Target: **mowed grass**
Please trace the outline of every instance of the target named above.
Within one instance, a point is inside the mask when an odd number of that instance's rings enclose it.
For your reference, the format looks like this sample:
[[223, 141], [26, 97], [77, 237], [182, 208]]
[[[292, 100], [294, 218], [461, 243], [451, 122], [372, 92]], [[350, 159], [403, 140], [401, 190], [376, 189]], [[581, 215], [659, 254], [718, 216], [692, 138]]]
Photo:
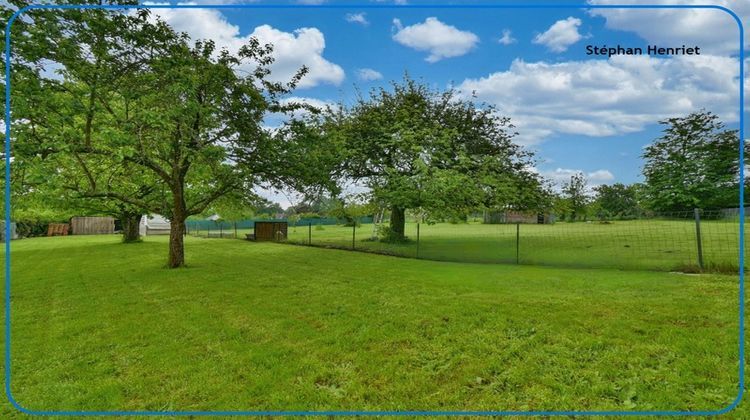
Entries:
[[[714, 410], [731, 403], [737, 389], [737, 276], [446, 263], [269, 243], [187, 238], [187, 269], [165, 270], [166, 238], [151, 237], [141, 244], [121, 244], [116, 236], [33, 238], [13, 242], [12, 281], [12, 391], [17, 402], [32, 410]], [[6, 404], [5, 415], [17, 416]]]
[[[374, 233], [372, 225], [362, 225], [352, 232], [352, 227], [338, 226], [289, 227], [288, 240], [294, 243], [357, 249], [403, 256], [445, 261], [481, 263], [513, 263], [575, 267], [639, 269], [650, 270], [696, 270], [698, 266], [698, 254], [695, 223], [691, 221], [637, 220], [633, 221], [617, 221], [606, 224], [595, 222], [559, 223], [548, 225], [522, 224], [518, 226], [511, 224], [488, 225], [476, 223], [420, 225], [419, 242], [417, 247], [417, 224], [406, 224], [406, 234], [410, 241], [402, 244], [386, 243], [372, 240]], [[701, 242], [705, 268], [711, 270], [736, 271], [739, 266], [739, 221], [702, 221], [701, 226]]]

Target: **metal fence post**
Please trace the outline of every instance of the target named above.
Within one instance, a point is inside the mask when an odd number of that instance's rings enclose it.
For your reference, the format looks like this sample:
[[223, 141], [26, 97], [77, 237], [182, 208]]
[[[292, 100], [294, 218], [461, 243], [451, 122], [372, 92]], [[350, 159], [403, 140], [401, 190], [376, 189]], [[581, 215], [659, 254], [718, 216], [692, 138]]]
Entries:
[[311, 245], [311, 240], [312, 222], [310, 221], [308, 225], [308, 245]]
[[700, 225], [700, 209], [694, 208], [694, 213], [696, 233], [696, 239], [698, 258], [698, 264], [701, 270], [704, 268], [703, 252], [702, 247], [702, 241]]
[[418, 260], [419, 256], [420, 236], [420, 223], [417, 223], [417, 227], [416, 250], [416, 257]]
[[234, 232], [234, 237], [236, 240], [237, 236], [237, 222], [235, 221], [233, 222]]
[[520, 223], [516, 223], [516, 264], [520, 264]]
[[353, 224], [352, 239], [352, 249], [355, 249], [355, 245], [356, 229], [356, 220]]

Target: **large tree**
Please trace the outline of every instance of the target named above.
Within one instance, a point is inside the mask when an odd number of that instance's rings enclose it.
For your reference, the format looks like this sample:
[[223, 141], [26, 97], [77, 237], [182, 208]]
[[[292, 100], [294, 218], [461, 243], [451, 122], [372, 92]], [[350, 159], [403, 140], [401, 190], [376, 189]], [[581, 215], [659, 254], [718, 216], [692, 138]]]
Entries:
[[[144, 31], [163, 36], [171, 36], [167, 30], [160, 31], [146, 21], [147, 14], [114, 13], [103, 10], [56, 10], [35, 9], [25, 12], [13, 25], [11, 65], [13, 125], [13, 169], [14, 204], [24, 206], [24, 199], [41, 197], [51, 204], [79, 209], [80, 214], [110, 214], [122, 221], [125, 242], [139, 240], [138, 227], [141, 216], [148, 208], [101, 197], [104, 191], [117, 191], [145, 202], [156, 199], [154, 186], [140, 168], [109, 155], [91, 153], [100, 147], [103, 138], [124, 137], [124, 130], [109, 115], [108, 108], [119, 106], [116, 91], [123, 88], [123, 76], [143, 61], [138, 55], [149, 38], [143, 36]], [[4, 13], [12, 13], [13, 6], [3, 8]], [[22, 2], [13, 2], [19, 8]]]
[[[645, 178], [645, 188], [649, 203], [653, 210], [662, 211], [681, 211], [696, 208], [709, 208], [736, 207], [739, 202], [739, 153], [740, 141], [737, 130], [728, 130], [715, 114], [707, 111], [699, 111], [683, 117], [670, 118], [660, 122], [664, 127], [662, 136], [646, 147], [642, 157], [645, 161], [643, 171]], [[745, 143], [745, 154], [750, 150]]]
[[587, 180], [584, 174], [579, 172], [571, 176], [569, 180], [562, 185], [562, 197], [569, 212], [569, 221], [575, 221], [586, 216], [587, 208], [590, 201], [587, 191]]
[[[57, 106], [45, 100], [13, 109], [27, 110], [17, 118], [16, 146], [29, 145], [29, 159], [53, 156], [60, 163], [58, 170], [70, 172], [71, 188], [80, 198], [114, 204], [139, 213], [145, 211], [166, 215], [171, 221], [168, 267], [178, 267], [185, 264], [183, 238], [186, 217], [204, 212], [215, 200], [245, 191], [249, 192], [260, 182], [291, 179], [279, 157], [291, 154], [273, 151], [288, 146], [263, 126], [267, 114], [294, 110], [298, 106], [282, 103], [282, 96], [292, 90], [305, 72], [304, 67], [286, 84], [268, 81], [273, 47], [251, 39], [234, 54], [216, 48], [212, 41], [193, 42], [184, 34], [177, 33], [143, 8], [135, 13], [75, 9], [61, 11], [57, 17], [33, 10], [27, 20], [41, 23], [43, 31], [19, 25], [19, 39], [35, 39], [40, 48], [27, 53], [25, 60], [35, 65], [49, 59], [61, 67], [61, 81], [51, 83], [40, 93], [59, 92]], [[13, 92], [24, 101], [36, 100], [41, 97], [29, 88]], [[255, 69], [249, 72], [237, 71], [246, 65]]]
[[529, 170], [532, 154], [512, 141], [513, 134], [509, 119], [500, 116], [493, 107], [462, 99], [455, 90], [437, 91], [407, 77], [402, 83], [392, 83], [391, 89], [383, 88], [374, 90], [368, 98], [361, 98], [350, 110], [334, 111], [331, 119], [338, 122], [338, 129], [332, 131], [343, 154], [343, 177], [367, 187], [374, 201], [387, 203], [390, 207], [391, 238], [404, 239], [406, 209], [417, 209], [428, 217], [463, 216], [474, 209], [521, 205], [524, 197], [520, 190], [540, 187], [536, 174]]
[[620, 183], [615, 183], [611, 185], [600, 185], [593, 188], [596, 194], [595, 199], [595, 203], [598, 208], [599, 216], [604, 218], [609, 217], [632, 217], [637, 215], [641, 211], [638, 199], [638, 190], [641, 184], [635, 184], [627, 185]]

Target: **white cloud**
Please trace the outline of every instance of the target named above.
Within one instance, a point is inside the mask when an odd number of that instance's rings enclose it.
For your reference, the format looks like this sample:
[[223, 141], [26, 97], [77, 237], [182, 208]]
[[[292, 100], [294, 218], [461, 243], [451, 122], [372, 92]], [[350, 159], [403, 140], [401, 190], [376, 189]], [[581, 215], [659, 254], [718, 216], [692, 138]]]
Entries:
[[371, 81], [383, 79], [383, 75], [379, 72], [373, 69], [366, 68], [361, 69], [357, 70], [357, 74], [360, 80], [367, 81]]
[[589, 182], [598, 184], [605, 183], [611, 181], [615, 179], [614, 175], [608, 170], [604, 169], [600, 169], [593, 172], [590, 172], [586, 175]]
[[[636, 33], [648, 42], [666, 45], [699, 45], [704, 53], [717, 55], [728, 54], [737, 54], [740, 42], [738, 25], [732, 16], [722, 10], [716, 9], [591, 9], [590, 15], [605, 17], [608, 29], [631, 31]], [[708, 2], [701, 0], [683, 0], [678, 3], [687, 5], [708, 4], [723, 6], [732, 10], [745, 22], [750, 21], [750, 2], [734, 0], [715, 0]], [[588, 0], [589, 4], [598, 5], [627, 4], [677, 4], [672, 0]], [[744, 43], [746, 48], [750, 48], [750, 33], [747, 33]]]
[[[282, 105], [287, 105], [294, 104], [311, 106], [322, 111], [328, 108], [336, 109], [339, 105], [334, 102], [310, 97], [291, 96], [280, 101]], [[309, 114], [308, 110], [303, 108], [293, 112], [292, 117], [299, 117]]]
[[606, 169], [601, 169], [590, 172], [588, 172], [578, 169], [556, 168], [555, 170], [541, 171], [533, 167], [533, 171], [538, 173], [543, 177], [552, 181], [553, 188], [559, 192], [564, 184], [570, 181], [571, 177], [578, 174], [584, 175], [587, 185], [586, 191], [590, 194], [594, 192], [594, 187], [614, 181], [615, 177], [612, 172]]
[[502, 32], [502, 37], [498, 39], [498, 42], [503, 45], [510, 45], [517, 42], [517, 40], [516, 39], [512, 37], [512, 33], [510, 29], [504, 29]]
[[566, 19], [557, 21], [545, 32], [536, 36], [532, 42], [536, 44], [540, 44], [544, 45], [550, 50], [554, 52], [563, 52], [571, 45], [581, 40], [584, 37], [578, 32], [578, 28], [582, 23], [580, 19], [572, 17]]
[[591, 172], [586, 173], [586, 172], [579, 169], [570, 169], [558, 168], [552, 171], [541, 171], [540, 173], [546, 177], [556, 182], [560, 182], [560, 183], [569, 181], [571, 177], [577, 174], [583, 174], [589, 183], [601, 183], [611, 181], [615, 179], [614, 175], [609, 170], [601, 169]]
[[[302, 118], [309, 115], [310, 111], [305, 108], [301, 108], [288, 113], [272, 113], [266, 116], [264, 122], [266, 130], [273, 133], [277, 131], [283, 124], [293, 118]], [[329, 100], [300, 96], [292, 96], [280, 100], [281, 105], [305, 105], [310, 106], [322, 111], [329, 107], [333, 110], [338, 109], [339, 104]]]
[[[271, 67], [271, 80], [283, 82], [288, 81], [304, 65], [310, 69], [298, 86], [302, 88], [313, 87], [323, 83], [338, 85], [345, 79], [344, 70], [338, 65], [327, 60], [322, 56], [326, 46], [324, 34], [316, 28], [299, 28], [292, 32], [284, 32], [267, 25], [258, 26], [250, 34], [242, 35], [238, 26], [229, 23], [219, 10], [208, 9], [153, 9], [154, 13], [159, 15], [176, 30], [188, 33], [192, 39], [212, 39], [219, 48], [225, 48], [234, 53], [252, 37], [257, 37], [261, 44], [269, 43], [273, 44], [275, 61]], [[253, 68], [247, 67], [242, 69], [250, 72]]]
[[293, 103], [304, 104], [312, 106], [320, 109], [324, 109], [328, 107], [337, 105], [334, 102], [323, 100], [317, 98], [307, 97], [292, 96], [279, 101], [283, 104], [289, 104]]
[[704, 55], [687, 57], [680, 56], [666, 59], [644, 56], [614, 56], [608, 60], [571, 61], [556, 63], [540, 62], [528, 63], [518, 59], [513, 62], [508, 70], [496, 72], [480, 79], [467, 79], [457, 87], [466, 97], [475, 91], [478, 100], [497, 105], [499, 112], [512, 118], [520, 134], [516, 141], [525, 144], [535, 144], [556, 133], [601, 137], [636, 132], [667, 117], [683, 115], [704, 108], [716, 113], [726, 123], [738, 122], [739, 64], [736, 58]]
[[366, 18], [366, 14], [364, 13], [348, 13], [345, 17], [346, 22], [355, 23], [365, 26], [369, 26], [369, 22]]
[[344, 70], [338, 65], [328, 61], [322, 55], [325, 48], [325, 37], [317, 28], [300, 28], [291, 33], [278, 30], [268, 25], [260, 25], [249, 36], [258, 38], [261, 43], [271, 43], [274, 47], [274, 56], [276, 60], [271, 68], [273, 74], [282, 80], [286, 80], [303, 65], [309, 67], [309, 73], [304, 77], [299, 86], [304, 88], [315, 86], [321, 83], [340, 84], [345, 77]]
[[445, 24], [434, 17], [428, 17], [424, 22], [404, 27], [399, 19], [394, 19], [393, 23], [397, 30], [393, 37], [395, 41], [405, 46], [421, 51], [426, 51], [430, 54], [425, 60], [431, 63], [447, 58], [461, 56], [473, 49], [480, 40], [473, 32], [459, 30], [453, 26]]

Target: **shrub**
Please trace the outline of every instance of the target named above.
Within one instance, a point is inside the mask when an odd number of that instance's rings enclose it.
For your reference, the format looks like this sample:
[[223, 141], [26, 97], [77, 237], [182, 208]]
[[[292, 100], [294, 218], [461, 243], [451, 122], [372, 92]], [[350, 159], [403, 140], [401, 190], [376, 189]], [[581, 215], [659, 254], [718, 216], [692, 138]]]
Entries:
[[46, 236], [49, 224], [52, 223], [66, 223], [67, 221], [62, 222], [54, 220], [18, 220], [16, 223], [16, 231], [19, 238], [29, 237]]
[[380, 225], [377, 229], [378, 236], [381, 242], [396, 243], [406, 243], [410, 241], [407, 237], [403, 237], [394, 234], [389, 225]]

